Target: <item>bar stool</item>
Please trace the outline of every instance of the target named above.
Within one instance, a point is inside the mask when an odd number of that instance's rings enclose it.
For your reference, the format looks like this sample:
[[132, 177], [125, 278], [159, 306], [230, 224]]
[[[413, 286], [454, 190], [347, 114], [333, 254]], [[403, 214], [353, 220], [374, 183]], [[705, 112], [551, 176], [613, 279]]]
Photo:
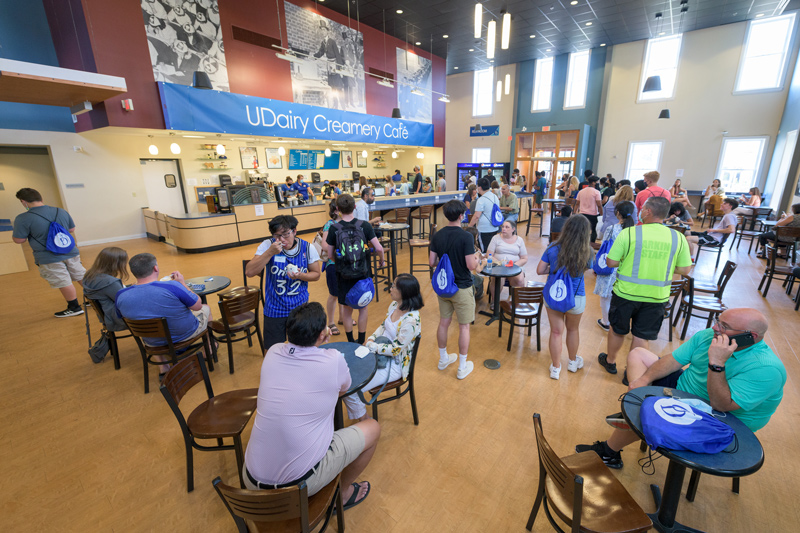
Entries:
[[372, 264], [373, 282], [375, 286], [375, 300], [379, 302], [379, 296], [380, 290], [379, 286], [382, 280], [388, 285], [391, 281], [390, 277], [391, 269], [391, 254], [389, 253], [390, 239], [389, 237], [381, 237], [379, 241], [384, 249], [384, 266], [380, 267], [379, 255], [375, 253], [374, 249], [370, 248], [370, 253]]
[[[396, 218], [392, 220], [387, 220], [387, 222], [397, 224], [409, 224], [410, 208], [399, 208], [395, 210]], [[400, 245], [401, 250], [403, 242], [408, 242], [411, 234], [411, 229], [410, 227], [408, 233], [405, 234], [398, 232], [396, 237], [398, 245]]]
[[[425, 221], [427, 221], [429, 228], [432, 224], [431, 217], [433, 210], [434, 206], [430, 205], [424, 205], [426, 206], [421, 206], [415, 214], [411, 215], [411, 220], [420, 220], [420, 231], [416, 235], [420, 238], [424, 239], [426, 235], [425, 228]], [[411, 231], [413, 236], [413, 221]]]
[[[433, 267], [432, 269], [429, 264], [430, 250], [430, 243], [436, 231], [436, 225], [432, 224], [430, 230], [430, 236], [426, 239], [412, 239], [409, 241], [410, 251], [410, 259], [409, 272], [413, 275], [414, 272], [423, 272], [427, 271], [432, 280]], [[414, 249], [420, 249], [424, 252], [426, 252], [424, 256], [424, 262], [416, 263], [414, 261]]]
[[534, 226], [538, 225], [539, 229], [539, 234], [541, 238], [542, 234], [542, 230], [544, 217], [543, 213], [545, 209], [539, 208], [533, 207], [534, 204], [532, 203], [529, 197], [529, 213], [527, 222], [526, 237], [528, 236], [533, 218], [538, 215], [538, 224], [534, 223]]

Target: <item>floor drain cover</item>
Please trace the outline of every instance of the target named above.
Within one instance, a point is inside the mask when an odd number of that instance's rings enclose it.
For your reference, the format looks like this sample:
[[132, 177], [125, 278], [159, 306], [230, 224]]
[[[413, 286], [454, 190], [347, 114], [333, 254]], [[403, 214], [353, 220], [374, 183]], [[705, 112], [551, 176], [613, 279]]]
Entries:
[[489, 369], [494, 370], [499, 369], [501, 365], [500, 362], [494, 359], [488, 359], [484, 361], [484, 366]]

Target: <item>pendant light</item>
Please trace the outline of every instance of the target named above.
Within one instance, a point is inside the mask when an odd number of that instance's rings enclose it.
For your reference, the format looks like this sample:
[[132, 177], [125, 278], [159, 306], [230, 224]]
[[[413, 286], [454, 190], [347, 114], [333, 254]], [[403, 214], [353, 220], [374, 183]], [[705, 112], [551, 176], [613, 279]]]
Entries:
[[487, 59], [493, 59], [495, 55], [496, 27], [496, 21], [492, 20], [488, 22], [487, 39]]
[[171, 143], [170, 147], [171, 153], [175, 155], [179, 155], [181, 153], [181, 149], [179, 145], [176, 143]]
[[502, 15], [501, 43], [501, 49], [506, 50], [509, 48], [510, 37], [510, 33], [511, 17], [510, 13], [507, 12]]
[[393, 159], [397, 159], [398, 157], [398, 153], [395, 151], [393, 151], [391, 155], [391, 156]]
[[279, 156], [284, 156], [286, 155], [286, 151], [284, 147], [282, 146], [281, 145], [278, 149], [278, 152]]
[[331, 148], [326, 148], [324, 154], [326, 157], [330, 157], [332, 153], [330, 149]]
[[481, 36], [482, 28], [482, 6], [479, 2], [475, 5], [474, 28], [474, 38], [478, 40]]
[[368, 157], [368, 153], [366, 149], [364, 149], [361, 154], [363, 158], [364, 158]]
[[670, 119], [670, 110], [668, 109], [662, 109], [660, 113], [658, 118], [661, 119]]

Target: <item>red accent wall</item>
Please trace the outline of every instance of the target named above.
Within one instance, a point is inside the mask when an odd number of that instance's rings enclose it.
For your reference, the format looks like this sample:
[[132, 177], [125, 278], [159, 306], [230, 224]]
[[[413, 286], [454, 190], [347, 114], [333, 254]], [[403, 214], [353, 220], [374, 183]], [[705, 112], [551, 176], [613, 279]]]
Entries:
[[[164, 125], [159, 95], [153, 76], [140, 2], [126, 0], [70, 0], [74, 3], [81, 2], [86, 24], [82, 31], [79, 24], [70, 29], [71, 22], [62, 9], [60, 17], [53, 17], [51, 13], [59, 2], [45, 3], [52, 29], [55, 18], [59, 37], [56, 44], [59, 61], [71, 63], [61, 65], [68, 68], [85, 68], [75, 64], [81, 55], [72, 48], [59, 51], [60, 44], [79, 41], [88, 33], [97, 73], [125, 77], [128, 93], [107, 100], [104, 109], [80, 116], [76, 130], [83, 131], [104, 125], [104, 117], [88, 115], [105, 114], [109, 126], [163, 129]], [[219, 7], [231, 92], [285, 101], [293, 101], [289, 63], [276, 57], [274, 51], [234, 40], [231, 29], [233, 25], [277, 38], [279, 34], [275, 3], [260, 0], [220, 0]], [[382, 31], [363, 25], [359, 28], [364, 35], [365, 69], [372, 67], [396, 74], [395, 47], [406, 48], [402, 40], [386, 36], [384, 61], [384, 37]], [[377, 85], [376, 79], [366, 75], [365, 83], [367, 114], [390, 117], [393, 108], [397, 106], [397, 90]], [[445, 104], [433, 97], [434, 146], [445, 147]], [[444, 93], [446, 84], [445, 59], [433, 56], [432, 89]], [[296, 0], [295, 4], [345, 25], [349, 19], [309, 0]], [[284, 47], [287, 43], [283, 2], [279, 2], [281, 27]], [[123, 111], [120, 100], [133, 98], [135, 110], [131, 112]], [[431, 57], [428, 53], [409, 45], [410, 50], [424, 57]], [[63, 35], [72, 31], [75, 35]], [[353, 19], [351, 27], [357, 26]]]

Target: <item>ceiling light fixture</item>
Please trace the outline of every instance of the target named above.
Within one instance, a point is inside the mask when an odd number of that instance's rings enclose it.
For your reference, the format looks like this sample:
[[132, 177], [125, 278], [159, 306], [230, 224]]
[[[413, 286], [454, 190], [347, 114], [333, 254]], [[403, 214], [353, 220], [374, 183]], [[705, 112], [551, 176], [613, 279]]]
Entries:
[[475, 5], [474, 26], [474, 38], [478, 39], [481, 37], [482, 25], [482, 6], [479, 2]]
[[397, 159], [398, 157], [398, 153], [395, 151], [394, 150], [391, 154], [391, 156], [393, 159]]
[[386, 79], [381, 79], [376, 83], [379, 85], [390, 88], [394, 88], [394, 86], [392, 82]]
[[471, 48], [467, 51], [472, 52], [476, 51], [475, 50], [474, 48]]
[[176, 143], [172, 143], [170, 146], [171, 153], [177, 155], [181, 153], [181, 146]]
[[424, 96], [424, 93], [417, 87], [413, 87], [415, 88], [411, 90], [411, 94], [419, 96]]
[[593, 24], [590, 20], [590, 22], [586, 22], [585, 25], [586, 26], [591, 26]]
[[460, 67], [456, 66], [455, 65], [454, 70], [458, 70], [459, 68]]
[[762, 13], [758, 13], [760, 14], [756, 14], [755, 17], [755, 18], [759, 18], [764, 16], [764, 14]]
[[547, 48], [546, 51], [547, 52], [551, 52], [552, 50], [551, 48]]
[[444, 35], [443, 36], [444, 40], [445, 39], [449, 38], [449, 36], [450, 35], [446, 34]]
[[661, 119], [670, 119], [670, 110], [668, 109], [662, 109], [660, 113], [658, 118]]
[[501, 42], [501, 49], [506, 50], [509, 48], [510, 36], [511, 16], [510, 13], [505, 12], [502, 17]]
[[[150, 146], [149, 144], [148, 150], [151, 155], [158, 155], [158, 148], [155, 144], [151, 144]], [[153, 135], [148, 135], [149, 139], [153, 139]]]
[[573, 0], [569, 3], [572, 5], [573, 5], [573, 6], [578, 4], [578, 0]]
[[418, 41], [416, 42], [415, 43], [416, 46], [420, 46], [421, 44], [422, 43]]
[[501, 98], [503, 87], [502, 81], [498, 79], [496, 86], [496, 100], [497, 102], [501, 102]]
[[450, 103], [450, 101], [449, 96], [445, 94], [446, 95], [442, 95], [438, 100], [445, 103]]
[[221, 144], [217, 144], [216, 147], [216, 153], [221, 156], [226, 154], [226, 150], [225, 146]]
[[496, 21], [492, 20], [488, 22], [487, 37], [487, 59], [493, 59], [495, 55], [496, 37]]
[[643, 88], [642, 92], [648, 92], [661, 91], [661, 81], [660, 76], [656, 75], [648, 77]]
[[401, 9], [397, 9], [396, 12], [398, 14], [403, 14], [404, 11]]
[[303, 63], [304, 58], [300, 57], [293, 52], [292, 52], [287, 49], [285, 53], [277, 52], [276, 57], [283, 60], [295, 63]]
[[510, 91], [511, 77], [509, 73], [508, 73], [506, 74], [505, 75], [505, 79], [504, 94], [506, 95], [510, 95]]
[[606, 43], [602, 43], [601, 42], [600, 47], [605, 47], [606, 45]]
[[530, 35], [529, 38], [533, 39], [534, 37], [535, 39], [535, 35]]

